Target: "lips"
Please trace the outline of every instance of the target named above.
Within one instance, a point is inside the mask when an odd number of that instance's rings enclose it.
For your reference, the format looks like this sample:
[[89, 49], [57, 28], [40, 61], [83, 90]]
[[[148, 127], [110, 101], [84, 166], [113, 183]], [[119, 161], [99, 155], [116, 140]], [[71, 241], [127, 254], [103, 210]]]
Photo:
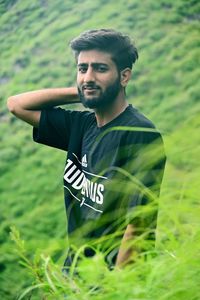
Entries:
[[84, 91], [95, 91], [101, 89], [99, 87], [95, 86], [83, 86], [82, 89]]

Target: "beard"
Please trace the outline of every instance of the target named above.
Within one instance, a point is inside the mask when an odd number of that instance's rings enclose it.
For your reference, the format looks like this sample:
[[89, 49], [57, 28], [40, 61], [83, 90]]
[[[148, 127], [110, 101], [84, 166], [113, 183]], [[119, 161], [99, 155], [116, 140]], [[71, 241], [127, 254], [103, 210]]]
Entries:
[[[113, 83], [106, 87], [105, 91], [102, 91], [102, 89], [94, 83], [89, 83], [82, 86], [82, 88], [79, 88], [78, 86], [78, 91], [80, 99], [84, 107], [91, 109], [105, 108], [105, 107], [110, 105], [115, 102], [116, 99], [119, 93], [121, 87], [119, 75], [118, 77]], [[97, 90], [100, 94], [99, 96], [87, 98], [88, 97], [84, 96], [84, 87], [92, 88]]]

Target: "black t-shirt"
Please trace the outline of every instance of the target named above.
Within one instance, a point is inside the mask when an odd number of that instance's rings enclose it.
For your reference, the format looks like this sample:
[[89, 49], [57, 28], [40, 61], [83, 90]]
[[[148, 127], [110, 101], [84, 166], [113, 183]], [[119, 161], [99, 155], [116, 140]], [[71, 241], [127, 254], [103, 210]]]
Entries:
[[158, 195], [163, 174], [165, 162], [165, 158], [162, 139], [160, 134], [149, 120], [130, 104], [123, 112], [110, 122], [98, 128], [94, 112], [84, 111], [72, 111], [59, 108], [54, 108], [42, 110], [40, 122], [38, 129], [34, 128], [33, 135], [34, 141], [40, 143], [67, 151], [67, 157], [64, 172], [64, 187], [65, 201], [68, 223], [68, 233], [73, 236], [74, 232], [79, 239], [97, 237], [114, 232], [118, 228], [120, 224], [127, 224], [132, 222], [130, 211], [136, 206], [146, 204], [150, 197], [152, 192]]

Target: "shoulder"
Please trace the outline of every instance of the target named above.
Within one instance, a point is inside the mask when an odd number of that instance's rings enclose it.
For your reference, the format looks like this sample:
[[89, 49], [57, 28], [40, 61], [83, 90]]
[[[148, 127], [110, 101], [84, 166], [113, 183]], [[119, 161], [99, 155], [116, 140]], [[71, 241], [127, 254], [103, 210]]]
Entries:
[[149, 119], [142, 113], [136, 108], [134, 106], [130, 105], [129, 106], [127, 110], [127, 121], [130, 126], [145, 128], [155, 128], [155, 126], [153, 122]]
[[127, 112], [126, 119], [126, 123], [130, 128], [127, 133], [127, 138], [130, 140], [134, 140], [138, 142], [143, 144], [150, 143], [158, 139], [162, 142], [162, 137], [160, 132], [156, 127], [153, 122], [137, 109], [131, 105], [129, 105]]
[[55, 119], [59, 118], [60, 119], [65, 119], [69, 121], [74, 121], [72, 122], [78, 121], [80, 122], [85, 120], [89, 120], [94, 118], [94, 113], [90, 112], [91, 111], [86, 111], [74, 110], [66, 109], [59, 107], [52, 107], [54, 108], [49, 108], [42, 110], [42, 114], [49, 117], [50, 118]]
[[85, 131], [88, 127], [89, 129], [92, 123], [93, 125], [96, 119], [94, 113], [90, 111], [86, 111], [70, 110], [65, 110], [65, 113], [70, 119], [73, 124], [74, 125], [78, 126], [78, 129], [81, 125]]

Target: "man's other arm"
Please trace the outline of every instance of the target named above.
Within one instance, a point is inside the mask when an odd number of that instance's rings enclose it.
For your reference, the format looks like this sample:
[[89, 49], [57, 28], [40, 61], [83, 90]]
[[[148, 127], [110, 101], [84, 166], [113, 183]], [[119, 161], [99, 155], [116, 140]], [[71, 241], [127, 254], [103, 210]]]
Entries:
[[[128, 225], [125, 230], [124, 233], [119, 250], [116, 262], [116, 266], [122, 267], [129, 263], [133, 261], [142, 250], [132, 244], [136, 244], [132, 241], [138, 236], [138, 234], [145, 232], [147, 233], [146, 238], [151, 241], [155, 241], [155, 231], [157, 220], [157, 211], [158, 213], [157, 201], [160, 193], [160, 189], [162, 181], [166, 160], [162, 138], [159, 137], [151, 142], [152, 143], [142, 145], [141, 149], [137, 154], [133, 161], [133, 167], [132, 172], [139, 183], [141, 183], [141, 187], [138, 189], [143, 189], [141, 194], [136, 192], [133, 196], [130, 207], [134, 207], [138, 205], [143, 205], [151, 203], [152, 211], [147, 215], [142, 215], [138, 218], [134, 218], [133, 225], [131, 218], [128, 222]], [[130, 161], [129, 161], [125, 168], [130, 172]]]
[[7, 105], [10, 112], [20, 119], [26, 122], [35, 127], [38, 127], [40, 118], [41, 110], [47, 108], [65, 104], [76, 103], [80, 102], [78, 95], [77, 88], [75, 87], [71, 87], [67, 88], [59, 88], [45, 89], [34, 91], [24, 93], [9, 97], [7, 101]]

